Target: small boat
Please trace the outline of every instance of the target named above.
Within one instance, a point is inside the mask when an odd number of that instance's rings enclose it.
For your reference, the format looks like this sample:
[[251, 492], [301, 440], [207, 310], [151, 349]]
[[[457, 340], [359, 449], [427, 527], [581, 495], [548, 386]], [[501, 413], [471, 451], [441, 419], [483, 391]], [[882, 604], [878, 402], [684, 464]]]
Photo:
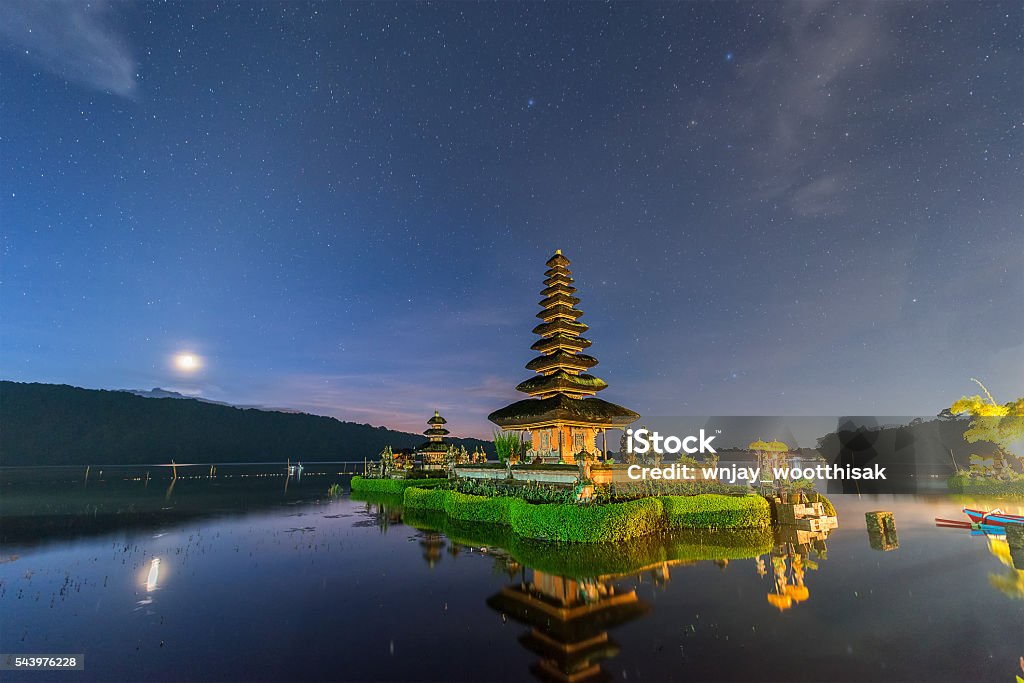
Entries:
[[965, 530], [969, 530], [972, 535], [986, 535], [1005, 536], [1006, 528], [999, 526], [974, 523], [961, 520], [952, 520], [939, 518], [935, 518], [935, 526], [939, 528], [948, 528]]
[[971, 520], [975, 524], [987, 526], [993, 526], [1004, 527], [1008, 524], [1020, 523], [1024, 525], [1024, 516], [1004, 513], [1001, 509], [997, 509], [987, 512], [965, 508], [962, 510]]

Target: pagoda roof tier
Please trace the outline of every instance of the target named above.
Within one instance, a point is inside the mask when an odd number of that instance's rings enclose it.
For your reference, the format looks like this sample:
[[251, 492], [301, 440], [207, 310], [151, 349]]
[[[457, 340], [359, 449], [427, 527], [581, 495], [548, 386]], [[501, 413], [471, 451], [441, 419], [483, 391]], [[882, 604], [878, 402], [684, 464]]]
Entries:
[[549, 286], [542, 290], [539, 295], [547, 297], [559, 294], [570, 295], [578, 291], [575, 287], [564, 285], [557, 286]]
[[582, 337], [563, 333], [556, 333], [556, 334], [543, 338], [532, 344], [530, 348], [535, 351], [542, 353], [549, 353], [556, 350], [581, 350], [591, 346], [592, 342]]
[[589, 329], [586, 324], [560, 318], [551, 322], [543, 323], [537, 326], [533, 329], [533, 333], [545, 337], [551, 336], [556, 333], [564, 333], [572, 335], [577, 335], [582, 333]]
[[558, 292], [550, 295], [540, 301], [539, 305], [544, 308], [548, 308], [558, 304], [562, 304], [574, 306], [580, 303], [580, 299], [563, 292]]
[[591, 395], [608, 387], [607, 382], [589, 374], [572, 374], [562, 369], [559, 369], [549, 375], [539, 375], [526, 380], [517, 385], [516, 390], [525, 393], [533, 395], [543, 395], [563, 392], [568, 394]]
[[435, 411], [434, 416], [429, 419], [427, 423], [432, 425], [439, 424], [445, 424], [447, 423], [446, 419], [440, 416], [438, 411]]
[[559, 274], [571, 277], [572, 273], [568, 268], [561, 266], [555, 266], [557, 267], [550, 268], [544, 272], [545, 277], [551, 277]]
[[422, 432], [426, 435], [431, 436], [440, 436], [449, 435], [450, 431], [442, 427], [432, 427]]
[[[526, 649], [538, 655], [545, 660], [551, 660], [561, 673], [568, 675], [588, 667], [597, 665], [600, 661], [615, 658], [621, 651], [621, 647], [604, 633], [578, 643], [562, 643], [539, 631], [531, 630], [517, 639]], [[609, 680], [602, 677], [594, 680]]]
[[545, 264], [549, 269], [558, 266], [566, 266], [570, 265], [569, 259], [562, 255], [560, 248]]
[[628, 425], [640, 419], [639, 415], [631, 410], [598, 398], [572, 398], [563, 394], [557, 394], [543, 399], [533, 398], [521, 400], [488, 415], [488, 420], [505, 429], [526, 429], [548, 424], [564, 423], [584, 425], [596, 427], [620, 427]]
[[553, 353], [540, 356], [532, 360], [526, 365], [526, 369], [542, 372], [555, 369], [566, 369], [585, 370], [599, 363], [597, 359], [589, 355], [572, 353], [562, 350], [558, 350]]
[[571, 276], [563, 274], [557, 274], [546, 278], [543, 282], [544, 285], [549, 287], [558, 285], [571, 286], [574, 280]]
[[530, 395], [531, 399], [518, 402], [491, 414], [488, 419], [505, 429], [516, 428], [530, 429], [561, 424], [600, 427], [627, 425], [639, 419], [639, 415], [623, 407], [590, 397], [608, 386], [605, 381], [586, 372], [598, 362], [595, 358], [580, 352], [591, 346], [591, 341], [579, 336], [590, 328], [578, 320], [584, 313], [574, 307], [581, 301], [573, 295], [575, 291], [569, 260], [559, 251], [548, 260], [540, 305], [542, 309], [537, 315], [543, 322], [532, 330], [542, 338], [530, 347], [542, 355], [530, 361], [526, 367], [540, 374], [520, 383], [515, 389]]
[[583, 315], [583, 311], [573, 308], [571, 305], [564, 304], [557, 304], [549, 308], [545, 308], [536, 314], [536, 317], [540, 318], [546, 321], [550, 321], [557, 318], [565, 318], [573, 321]]

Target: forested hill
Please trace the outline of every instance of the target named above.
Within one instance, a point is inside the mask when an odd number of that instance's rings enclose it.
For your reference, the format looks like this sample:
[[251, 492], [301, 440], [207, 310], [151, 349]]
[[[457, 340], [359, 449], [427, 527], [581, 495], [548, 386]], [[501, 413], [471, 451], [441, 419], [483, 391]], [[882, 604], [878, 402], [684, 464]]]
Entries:
[[[187, 399], [145, 398], [121, 391], [91, 390], [62, 385], [0, 381], [0, 465], [61, 465], [166, 463], [172, 460], [181, 463], [292, 461], [359, 460], [376, 457], [387, 444], [396, 449], [419, 446], [427, 437], [302, 413], [289, 413], [231, 407]], [[471, 451], [480, 445], [493, 452], [493, 445], [476, 439], [451, 439]]]

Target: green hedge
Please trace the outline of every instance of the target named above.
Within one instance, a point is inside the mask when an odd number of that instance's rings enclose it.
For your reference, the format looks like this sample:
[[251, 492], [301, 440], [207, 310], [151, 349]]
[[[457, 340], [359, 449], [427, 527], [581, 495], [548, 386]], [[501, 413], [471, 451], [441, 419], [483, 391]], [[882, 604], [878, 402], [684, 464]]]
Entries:
[[444, 502], [450, 492], [446, 490], [437, 488], [431, 489], [427, 489], [416, 487], [405, 489], [403, 497], [403, 503], [405, 507], [437, 510], [444, 511]]
[[950, 491], [957, 493], [985, 496], [1002, 497], [1024, 497], [1024, 478], [1009, 480], [1000, 480], [987, 477], [971, 476], [965, 473], [961, 473], [951, 476], [947, 481], [947, 486]]
[[717, 494], [704, 494], [693, 496], [662, 496], [668, 526], [672, 529], [726, 529], [763, 528], [771, 525], [771, 507], [767, 500], [760, 496], [729, 496]]
[[655, 497], [622, 503], [603, 505], [549, 504], [532, 505], [524, 502], [512, 517], [512, 530], [522, 537], [542, 540], [592, 543], [624, 540], [654, 533], [663, 527], [663, 507], [661, 501]]
[[450, 518], [463, 521], [480, 522], [507, 526], [512, 524], [513, 510], [524, 502], [518, 499], [506, 497], [485, 497], [466, 494], [453, 491], [444, 491], [443, 509]]
[[765, 528], [771, 525], [770, 505], [760, 496], [726, 496], [709, 494], [687, 497], [665, 496], [601, 505], [554, 504], [532, 504], [514, 497], [491, 497], [470, 495], [443, 489], [424, 489], [412, 487], [405, 490], [403, 502], [406, 509], [443, 511], [449, 519], [465, 522], [485, 523], [507, 527], [520, 537], [548, 541], [583, 543], [611, 542], [646, 536], [666, 529], [697, 528], [711, 529]]
[[447, 483], [447, 478], [425, 479], [371, 479], [360, 476], [353, 476], [350, 486], [352, 491], [383, 493], [402, 495], [407, 488], [414, 487], [423, 488], [432, 487]]

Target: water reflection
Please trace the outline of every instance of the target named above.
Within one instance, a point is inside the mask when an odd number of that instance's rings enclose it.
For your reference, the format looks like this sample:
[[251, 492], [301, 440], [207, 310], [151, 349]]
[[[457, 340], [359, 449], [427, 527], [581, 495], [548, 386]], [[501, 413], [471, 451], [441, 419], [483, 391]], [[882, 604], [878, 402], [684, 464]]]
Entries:
[[[228, 474], [220, 473], [218, 467], [211, 467], [211, 474], [187, 475], [168, 469], [170, 477], [157, 479], [144, 469], [120, 468], [114, 473], [92, 470], [85, 487], [79, 471], [77, 480], [68, 482], [66, 468], [47, 469], [38, 474], [30, 468], [0, 468], [0, 543], [34, 545], [72, 538], [99, 535], [133, 528], [156, 529], [190, 520], [245, 513], [308, 501], [312, 503], [325, 495], [327, 471], [306, 471], [299, 476], [289, 477], [267, 467], [230, 469]], [[279, 477], [291, 481], [283, 491]]]
[[154, 592], [158, 587], [159, 574], [160, 568], [160, 558], [153, 558], [149, 570], [146, 581], [146, 592]]
[[402, 525], [403, 510], [401, 497], [392, 495], [354, 492], [350, 495], [352, 500], [361, 503], [361, 510], [372, 523], [377, 527], [382, 534], [386, 534], [391, 527]]
[[[328, 496], [322, 480], [292, 477], [287, 498], [278, 477], [246, 478], [238, 488], [230, 480], [178, 478], [171, 505], [164, 502], [167, 479], [151, 482], [146, 496], [144, 478], [115, 487], [99, 477], [93, 469], [86, 498], [80, 480], [63, 488], [0, 491], [0, 531], [13, 534], [6, 511], [15, 513], [24, 543], [0, 545], [0, 639], [7, 652], [45, 652], [56, 643], [70, 643], [104, 661], [89, 680], [187, 680], [201, 667], [207, 680], [521, 680], [532, 676], [545, 680], [762, 680], [766, 671], [788, 671], [793, 680], [876, 681], [907, 680], [996, 680], [1017, 667], [1024, 602], [1014, 541], [935, 527], [934, 518], [955, 518], [963, 506], [989, 510], [1006, 502], [913, 497], [845, 497], [835, 501], [846, 525], [825, 537], [807, 529], [667, 535], [608, 545], [537, 544], [492, 527], [459, 524], [401, 508], [400, 500], [355, 501], [346, 496]], [[900, 552], [873, 553], [860, 518], [885, 509], [899, 518]], [[335, 652], [340, 632], [354, 656], [339, 671]], [[437, 642], [461, 642], [459, 657], [437, 657]], [[970, 624], [973, 638], [963, 639], [950, 623]], [[308, 658], [282, 655], [299, 642]], [[280, 586], [289, 585], [288, 600], [280, 600]]]
[[423, 558], [427, 563], [430, 568], [433, 568], [441, 558], [441, 552], [445, 546], [445, 541], [441, 534], [434, 532], [424, 532], [419, 542], [423, 550]]
[[999, 560], [1008, 569], [1004, 574], [989, 573], [989, 579], [991, 585], [1008, 597], [1016, 599], [1024, 599], [1024, 549], [1010, 546], [1005, 535], [987, 534], [988, 551]]
[[[608, 632], [651, 613], [652, 605], [640, 597], [637, 587], [647, 584], [659, 593], [668, 589], [672, 573], [702, 564], [715, 566], [720, 570], [746, 568], [772, 583], [766, 593], [768, 603], [782, 612], [811, 598], [806, 572], [818, 570], [828, 555], [827, 539], [831, 530], [811, 531], [784, 525], [777, 530], [695, 531], [643, 538], [617, 544], [549, 544], [523, 539], [500, 527], [458, 524], [441, 514], [405, 509], [401, 521], [419, 530], [416, 536], [425, 563], [433, 570], [442, 559], [445, 546], [453, 556], [460, 551], [491, 555], [495, 571], [513, 580], [486, 599], [487, 606], [509, 620], [528, 627], [516, 638], [521, 646], [537, 657], [529, 668], [534, 677], [543, 681], [598, 681], [612, 678], [604, 665], [621, 654], [621, 647]], [[385, 502], [366, 502], [366, 510], [380, 525], [396, 512]]]
[[[826, 541], [829, 531], [814, 532], [797, 529], [791, 526], [781, 526], [775, 535], [775, 545], [770, 554], [770, 563], [774, 587], [767, 595], [767, 601], [781, 612], [809, 599], [810, 591], [806, 583], [806, 571], [815, 571], [819, 569], [819, 561], [827, 560], [827, 548]], [[758, 574], [764, 576], [767, 572], [762, 559], [758, 556], [757, 563]]]
[[543, 681], [597, 681], [611, 679], [601, 667], [602, 662], [618, 655], [621, 647], [609, 637], [608, 630], [643, 616], [651, 609], [649, 604], [640, 600], [635, 590], [617, 590], [612, 577], [589, 579], [573, 579], [533, 569], [523, 570], [523, 580], [505, 587], [487, 599], [487, 605], [501, 614], [527, 626], [531, 629], [519, 637], [519, 643], [540, 658], [530, 667], [534, 676]]

